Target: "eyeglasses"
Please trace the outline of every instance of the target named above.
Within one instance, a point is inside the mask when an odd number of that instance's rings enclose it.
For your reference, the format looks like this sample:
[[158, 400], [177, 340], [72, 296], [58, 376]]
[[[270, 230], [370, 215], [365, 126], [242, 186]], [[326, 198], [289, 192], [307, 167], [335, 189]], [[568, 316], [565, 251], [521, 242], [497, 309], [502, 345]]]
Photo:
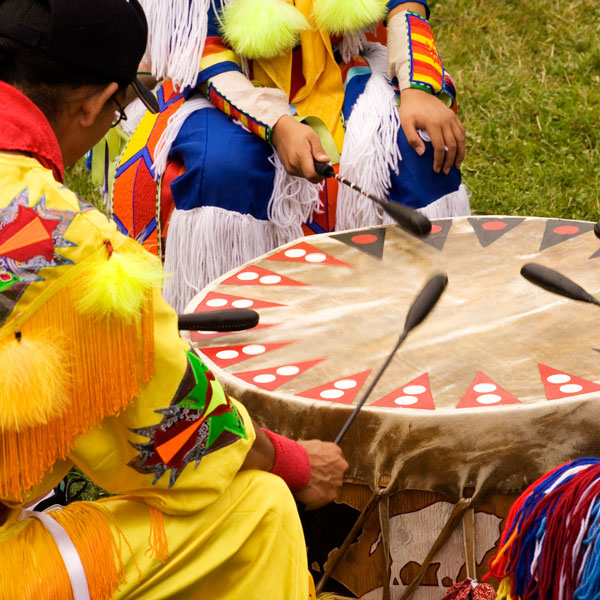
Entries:
[[115, 96], [112, 96], [112, 101], [113, 99], [117, 106], [117, 111], [115, 111], [115, 117], [113, 122], [110, 128], [113, 128], [120, 124], [122, 121], [126, 121], [128, 118], [125, 112], [124, 108]]

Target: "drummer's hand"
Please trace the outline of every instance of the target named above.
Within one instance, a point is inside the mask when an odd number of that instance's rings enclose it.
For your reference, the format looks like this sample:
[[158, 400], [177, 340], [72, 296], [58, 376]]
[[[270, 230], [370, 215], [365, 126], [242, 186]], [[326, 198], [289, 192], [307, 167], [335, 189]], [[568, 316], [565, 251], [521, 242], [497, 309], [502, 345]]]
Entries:
[[439, 174], [441, 168], [446, 175], [453, 165], [459, 168], [465, 156], [465, 128], [453, 111], [445, 105], [442, 101], [422, 90], [407, 88], [401, 92], [401, 101], [399, 109], [401, 124], [408, 141], [418, 154], [422, 155], [425, 151], [425, 143], [417, 132], [418, 128], [427, 131], [434, 149], [434, 155], [433, 170]]
[[335, 500], [340, 492], [343, 482], [343, 476], [349, 466], [339, 446], [330, 442], [325, 442], [318, 440], [302, 440], [298, 442], [304, 447], [308, 454], [311, 467], [311, 476], [308, 486], [295, 495], [296, 499], [305, 505], [307, 510], [317, 509]]
[[272, 142], [287, 172], [292, 175], [305, 178], [313, 183], [318, 183], [324, 179], [316, 173], [314, 166], [314, 160], [328, 163], [330, 159], [323, 149], [319, 137], [312, 128], [297, 121], [288, 115], [284, 115], [277, 122], [273, 129]]

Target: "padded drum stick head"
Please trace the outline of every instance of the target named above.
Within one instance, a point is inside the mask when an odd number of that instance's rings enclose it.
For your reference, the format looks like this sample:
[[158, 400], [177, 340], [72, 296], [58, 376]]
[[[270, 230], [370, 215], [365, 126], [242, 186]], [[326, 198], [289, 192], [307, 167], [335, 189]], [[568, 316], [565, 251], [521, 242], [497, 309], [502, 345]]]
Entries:
[[596, 236], [596, 237], [600, 238], [600, 221], [599, 221], [595, 224], [594, 228], [594, 232]]
[[590, 303], [600, 305], [600, 303], [583, 288], [562, 274], [550, 268], [534, 263], [528, 263], [521, 268], [521, 275], [534, 284], [553, 293], [576, 300]]

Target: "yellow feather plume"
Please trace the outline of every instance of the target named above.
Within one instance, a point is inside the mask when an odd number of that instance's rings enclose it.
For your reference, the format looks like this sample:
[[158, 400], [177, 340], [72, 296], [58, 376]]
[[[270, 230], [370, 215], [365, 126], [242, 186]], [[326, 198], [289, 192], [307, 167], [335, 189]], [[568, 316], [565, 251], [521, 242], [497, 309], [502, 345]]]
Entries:
[[140, 311], [148, 291], [161, 285], [164, 279], [164, 273], [159, 260], [148, 252], [128, 248], [117, 251], [113, 251], [100, 255], [81, 278], [77, 308], [83, 314], [100, 318], [111, 316], [119, 316], [129, 320], [140, 315]]
[[12, 431], [19, 432], [24, 429], [46, 424], [50, 419], [60, 416], [68, 406], [67, 386], [68, 382], [67, 360], [58, 335], [50, 330], [32, 335], [26, 335], [19, 341], [12, 335], [0, 341], [0, 432]]
[[357, 31], [377, 22], [385, 17], [387, 4], [386, 0], [315, 0], [313, 7], [313, 16], [319, 28], [330, 33], [341, 35]]
[[300, 11], [292, 5], [282, 0], [237, 0], [224, 8], [223, 13], [223, 33], [226, 40], [234, 51], [244, 57], [252, 59], [265, 59], [274, 58], [285, 54], [294, 48], [299, 40], [300, 32], [310, 30], [310, 25]]

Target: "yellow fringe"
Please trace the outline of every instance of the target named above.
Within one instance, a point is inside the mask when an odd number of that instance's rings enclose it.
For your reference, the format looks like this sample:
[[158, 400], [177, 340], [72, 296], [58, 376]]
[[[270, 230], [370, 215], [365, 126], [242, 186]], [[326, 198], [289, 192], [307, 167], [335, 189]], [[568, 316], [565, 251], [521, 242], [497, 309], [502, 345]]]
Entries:
[[[3, 541], [0, 545], [0, 562], [8, 568], [0, 569], [0, 588], [3, 598], [19, 599], [32, 598], [42, 598], [46, 600], [64, 600], [72, 597], [70, 580], [57, 546], [51, 535], [37, 519], [31, 519], [29, 524], [12, 539]], [[118, 548], [107, 521], [100, 510], [92, 503], [75, 503], [60, 511], [54, 511], [50, 514], [67, 532], [78, 552], [86, 574], [91, 598], [111, 598], [119, 583], [123, 581], [125, 576]], [[115, 556], [121, 566], [117, 570]]]
[[164, 515], [160, 510], [152, 506], [148, 506], [150, 517], [150, 532], [148, 540], [149, 547], [144, 554], [148, 555], [164, 564], [169, 557], [168, 542], [164, 524]]
[[0, 342], [0, 425], [0, 432], [11, 431], [18, 432], [25, 428], [44, 425], [51, 419], [63, 414], [70, 402], [66, 392], [68, 374], [65, 368], [67, 361], [63, 343], [56, 331], [48, 328], [36, 337], [32, 335], [20, 340], [11, 335]]
[[105, 417], [115, 415], [131, 404], [140, 393], [142, 383], [150, 379], [154, 371], [154, 347], [151, 298], [152, 290], [146, 292], [141, 318], [129, 321], [118, 318], [99, 319], [96, 315], [81, 315], [73, 310], [74, 295], [79, 291], [79, 281], [74, 281], [53, 295], [21, 328], [23, 340], [39, 338], [46, 333], [49, 322], [61, 333], [65, 354], [71, 362], [65, 365], [67, 372], [67, 396], [70, 401], [69, 410], [41, 426], [26, 428], [19, 433], [8, 431], [0, 433], [0, 497], [21, 501], [26, 492], [39, 482], [55, 461], [66, 458], [73, 446], [75, 437], [100, 424]]
[[510, 578], [506, 577], [501, 582], [497, 592], [496, 600], [516, 600], [511, 594], [511, 582]]

